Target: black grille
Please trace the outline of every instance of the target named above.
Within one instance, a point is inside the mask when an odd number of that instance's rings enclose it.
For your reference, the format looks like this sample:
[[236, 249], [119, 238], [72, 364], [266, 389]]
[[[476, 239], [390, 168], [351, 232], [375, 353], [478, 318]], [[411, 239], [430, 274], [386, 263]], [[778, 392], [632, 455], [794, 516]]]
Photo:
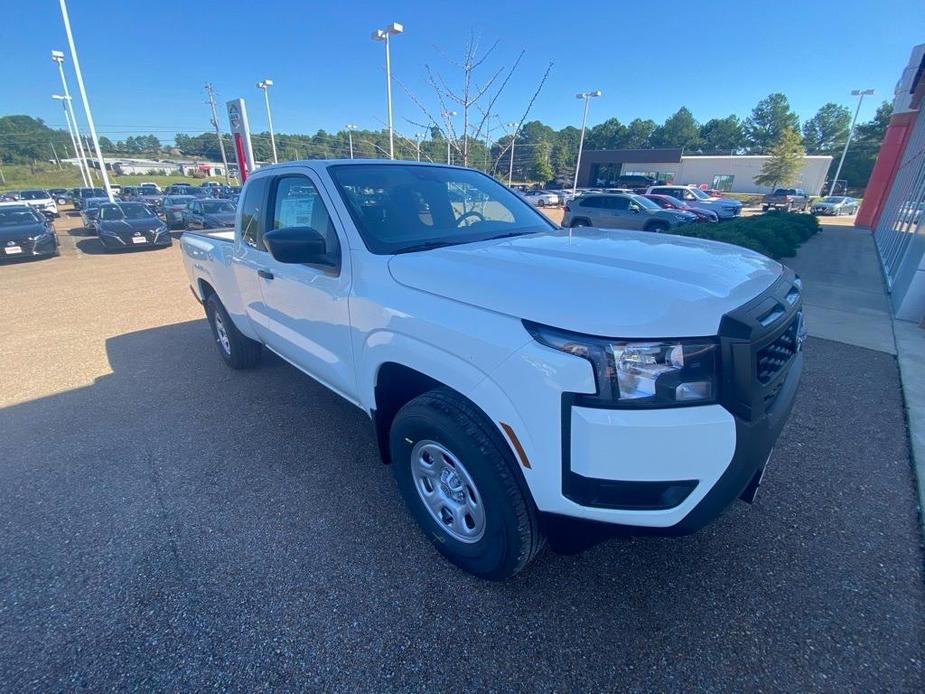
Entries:
[[790, 362], [797, 350], [799, 314], [791, 322], [789, 326], [772, 342], [758, 351], [756, 359], [756, 377], [760, 384], [767, 384]]

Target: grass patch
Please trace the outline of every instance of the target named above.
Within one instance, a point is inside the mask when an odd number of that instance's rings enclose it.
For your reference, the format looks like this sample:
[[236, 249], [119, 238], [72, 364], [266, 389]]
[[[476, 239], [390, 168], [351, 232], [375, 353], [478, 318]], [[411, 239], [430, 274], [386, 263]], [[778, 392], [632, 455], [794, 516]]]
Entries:
[[[1, 165], [6, 182], [0, 185], [0, 192], [11, 190], [20, 190], [30, 188], [68, 188], [79, 187], [83, 185], [78, 167], [67, 165], [61, 170], [54, 166], [42, 165], [33, 172], [29, 165]], [[158, 183], [162, 187], [171, 183], [190, 183], [198, 185], [205, 181], [216, 181], [224, 184], [224, 177], [198, 178], [180, 175], [138, 175], [124, 176], [110, 174], [111, 183], [122, 185], [138, 185], [141, 181]], [[93, 170], [94, 186], [103, 187], [98, 170]]]
[[717, 224], [697, 224], [687, 225], [672, 232], [684, 236], [689, 236], [724, 242], [745, 247], [776, 259], [793, 257], [800, 245], [821, 229], [818, 220], [814, 215], [771, 211], [765, 214], [741, 218]]

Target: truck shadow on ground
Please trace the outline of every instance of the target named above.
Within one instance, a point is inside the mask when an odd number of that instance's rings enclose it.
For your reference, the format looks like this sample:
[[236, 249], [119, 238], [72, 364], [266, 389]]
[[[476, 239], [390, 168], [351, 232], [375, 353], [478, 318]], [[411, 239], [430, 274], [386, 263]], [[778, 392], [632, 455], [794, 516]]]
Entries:
[[[260, 682], [364, 686], [388, 678], [388, 688], [423, 688], [458, 677], [469, 686], [580, 689], [619, 686], [647, 690], [705, 687], [810, 686], [824, 672], [826, 686], [879, 687], [885, 670], [898, 688], [920, 682], [921, 637], [916, 622], [925, 605], [905, 442], [900, 432], [877, 427], [863, 405], [872, 402], [902, 419], [891, 357], [810, 339], [804, 386], [756, 506], [738, 505], [705, 531], [683, 538], [643, 537], [611, 540], [575, 557], [543, 552], [525, 572], [505, 585], [477, 581], [445, 563], [408, 518], [388, 468], [380, 463], [367, 416], [271, 354], [253, 371], [232, 372], [219, 359], [204, 319], [121, 335], [105, 344], [112, 371], [91, 385], [5, 408], [0, 443], [0, 552], [5, 557], [0, 578], [0, 636], [9, 646], [0, 657], [0, 672], [18, 672], [23, 683], [40, 676], [102, 688], [124, 673], [143, 686], [258, 686]], [[885, 383], [855, 402], [831, 366], [879, 372]], [[832, 397], [848, 405], [832, 411]]]

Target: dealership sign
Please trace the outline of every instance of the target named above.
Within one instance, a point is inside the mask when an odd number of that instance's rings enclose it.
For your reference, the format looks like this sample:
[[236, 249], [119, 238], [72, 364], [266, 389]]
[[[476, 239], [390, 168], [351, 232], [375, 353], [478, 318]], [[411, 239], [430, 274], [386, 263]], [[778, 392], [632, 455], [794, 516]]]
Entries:
[[233, 138], [238, 166], [242, 183], [246, 180], [247, 176], [254, 170], [255, 166], [249, 127], [244, 99], [240, 98], [227, 102], [227, 108], [231, 131]]

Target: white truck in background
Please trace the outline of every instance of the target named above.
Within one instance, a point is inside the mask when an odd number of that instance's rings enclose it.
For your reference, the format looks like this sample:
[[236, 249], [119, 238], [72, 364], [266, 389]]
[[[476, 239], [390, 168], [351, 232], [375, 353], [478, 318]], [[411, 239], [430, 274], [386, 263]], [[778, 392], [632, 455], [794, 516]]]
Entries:
[[503, 580], [525, 567], [549, 536], [560, 542], [580, 526], [633, 528], [672, 534], [692, 532], [714, 518], [738, 497], [751, 500], [792, 404], [801, 372], [803, 332], [801, 286], [792, 271], [752, 251], [714, 242], [634, 231], [560, 228], [510, 190], [485, 174], [460, 167], [404, 162], [355, 160], [294, 162], [261, 168], [248, 178], [238, 206], [234, 232], [184, 233], [180, 243], [192, 290], [204, 306], [220, 356], [234, 369], [254, 367], [267, 348], [370, 415], [383, 460], [392, 465], [401, 495], [428, 538], [451, 562], [478, 576]]

